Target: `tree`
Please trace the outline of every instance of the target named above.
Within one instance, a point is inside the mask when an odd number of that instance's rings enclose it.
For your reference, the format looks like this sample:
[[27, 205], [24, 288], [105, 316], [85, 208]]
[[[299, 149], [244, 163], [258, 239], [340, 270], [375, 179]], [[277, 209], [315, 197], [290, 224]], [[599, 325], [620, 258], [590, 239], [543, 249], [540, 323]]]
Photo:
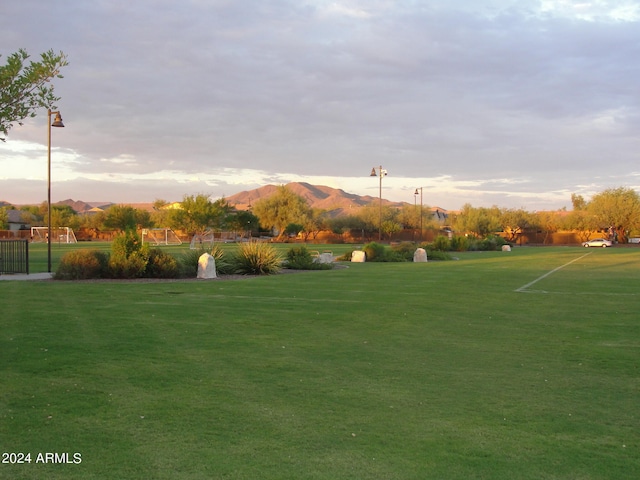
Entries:
[[40, 108], [52, 109], [60, 98], [55, 96], [53, 86], [49, 82], [54, 78], [61, 78], [60, 69], [68, 64], [66, 55], [61, 52], [57, 55], [51, 50], [41, 54], [41, 61], [25, 64], [29, 56], [25, 50], [21, 49], [17, 52], [8, 56], [6, 65], [0, 67], [0, 140], [4, 141], [14, 123], [21, 125], [24, 119], [36, 116], [36, 111]]
[[306, 200], [285, 186], [279, 186], [274, 194], [269, 197], [256, 202], [253, 208], [253, 213], [259, 218], [261, 226], [274, 229], [278, 232], [278, 241], [284, 237], [286, 228], [291, 223], [303, 224], [305, 218], [309, 213], [310, 210]]
[[[364, 230], [369, 237], [376, 232], [382, 232], [382, 226], [386, 222], [395, 222], [398, 215], [398, 210], [387, 205], [384, 205], [381, 211], [379, 202], [372, 202], [359, 210], [356, 215], [364, 222]], [[380, 222], [382, 219], [382, 225]]]
[[244, 232], [247, 236], [251, 236], [251, 232], [259, 232], [259, 219], [249, 211], [230, 211], [225, 222], [228, 228], [235, 232]]
[[52, 212], [51, 210], [52, 223], [51, 227], [65, 227], [69, 226], [72, 220], [77, 214], [70, 205], [53, 205], [51, 206]]
[[393, 235], [401, 231], [402, 231], [402, 226], [400, 223], [390, 220], [386, 220], [388, 221], [383, 221], [381, 230], [383, 234], [387, 235], [390, 242]]
[[507, 209], [502, 211], [500, 219], [504, 233], [507, 235], [507, 240], [511, 242], [515, 242], [518, 236], [523, 233], [524, 230], [531, 225], [531, 214], [523, 209]]
[[587, 206], [587, 202], [585, 200], [582, 196], [578, 194], [572, 193], [571, 198], [573, 209], [574, 211], [581, 210], [586, 210]]
[[139, 227], [148, 227], [151, 223], [150, 215], [147, 211], [136, 209], [130, 206], [120, 205], [113, 205], [105, 212], [104, 225], [105, 227], [115, 229], [123, 232], [128, 231], [134, 231]]
[[482, 238], [489, 234], [497, 231], [501, 229], [500, 213], [497, 207], [487, 208], [483, 207], [477, 208], [473, 207], [469, 204], [465, 204], [459, 214], [454, 217], [454, 226], [457, 231], [471, 233], [478, 238]]
[[342, 235], [349, 234], [354, 237], [359, 237], [361, 236], [364, 241], [365, 231], [367, 228], [367, 224], [360, 216], [354, 215], [348, 215], [329, 219], [328, 220], [328, 227], [333, 233]]
[[555, 232], [559, 229], [561, 224], [561, 220], [559, 212], [542, 211], [536, 213], [532, 215], [533, 222], [538, 225], [545, 235], [543, 240], [543, 244], [547, 244], [546, 243], [550, 234]]
[[326, 210], [317, 208], [311, 208], [303, 220], [303, 225], [302, 233], [304, 237], [304, 241], [306, 242], [310, 235], [314, 240], [322, 230], [330, 230], [328, 213]]
[[606, 190], [594, 196], [587, 206], [588, 210], [594, 217], [597, 222], [600, 229], [605, 230], [610, 228], [616, 240], [621, 243], [626, 243], [629, 231], [640, 226], [640, 197], [636, 191], [632, 189], [623, 187], [619, 187]]
[[8, 209], [5, 207], [0, 207], [0, 230], [4, 230], [8, 229]]
[[172, 210], [169, 219], [171, 228], [179, 229], [185, 231], [190, 235], [203, 234], [212, 228], [220, 230], [224, 227], [231, 208], [224, 198], [211, 202], [209, 195], [199, 194], [195, 196], [184, 196], [180, 209]]

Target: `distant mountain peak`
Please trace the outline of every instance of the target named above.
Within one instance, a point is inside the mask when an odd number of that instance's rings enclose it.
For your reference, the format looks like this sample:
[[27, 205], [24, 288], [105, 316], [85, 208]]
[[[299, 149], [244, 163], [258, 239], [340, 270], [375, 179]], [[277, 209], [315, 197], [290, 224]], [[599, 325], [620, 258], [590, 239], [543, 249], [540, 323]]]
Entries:
[[[314, 185], [304, 182], [292, 182], [285, 185], [288, 189], [306, 200], [311, 208], [316, 208], [334, 212], [335, 215], [345, 214], [370, 204], [379, 201], [378, 197], [364, 196], [348, 193], [343, 190], [325, 186]], [[275, 193], [278, 187], [275, 185], [267, 185], [248, 191], [244, 191], [226, 198], [227, 202], [239, 210], [247, 210], [258, 201], [267, 198]], [[400, 206], [404, 204], [401, 202], [393, 202], [383, 199], [383, 205]]]

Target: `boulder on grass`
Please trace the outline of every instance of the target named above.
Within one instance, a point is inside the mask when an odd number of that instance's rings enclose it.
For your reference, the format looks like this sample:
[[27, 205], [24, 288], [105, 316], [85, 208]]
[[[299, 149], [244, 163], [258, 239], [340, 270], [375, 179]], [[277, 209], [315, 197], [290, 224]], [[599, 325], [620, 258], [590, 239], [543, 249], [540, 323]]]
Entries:
[[197, 279], [210, 279], [217, 278], [216, 272], [215, 261], [214, 257], [208, 253], [204, 253], [199, 257], [198, 264]]
[[333, 263], [333, 254], [329, 252], [325, 252], [321, 254], [314, 260], [318, 263], [323, 264], [328, 264]]
[[422, 248], [418, 248], [414, 253], [413, 257], [413, 261], [416, 262], [420, 262], [424, 263], [428, 261], [427, 256], [426, 250]]
[[366, 255], [364, 251], [360, 250], [356, 250], [352, 252], [351, 261], [351, 262], [355, 262], [362, 263], [366, 261]]
[[504, 245], [501, 247], [503, 252], [510, 252], [511, 250], [511, 246], [509, 245]]

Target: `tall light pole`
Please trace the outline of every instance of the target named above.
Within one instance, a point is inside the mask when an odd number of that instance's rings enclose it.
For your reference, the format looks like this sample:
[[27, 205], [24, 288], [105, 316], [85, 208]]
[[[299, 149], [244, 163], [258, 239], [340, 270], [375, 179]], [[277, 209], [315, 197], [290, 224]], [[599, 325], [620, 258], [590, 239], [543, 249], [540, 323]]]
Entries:
[[414, 194], [416, 197], [414, 198], [417, 198], [418, 192], [419, 189], [420, 193], [420, 241], [422, 240], [423, 220], [423, 187], [417, 187]]
[[[52, 269], [51, 264], [51, 247], [52, 235], [51, 224], [52, 220], [51, 205], [51, 127], [64, 127], [61, 116], [59, 111], [53, 112], [48, 108], [48, 165], [47, 188], [48, 189], [47, 196], [47, 211], [48, 219], [47, 238], [48, 266], [47, 272], [50, 273]], [[56, 115], [52, 124], [51, 117], [53, 113]]]
[[374, 177], [377, 176], [379, 177], [379, 241], [383, 240], [382, 239], [382, 178], [388, 174], [387, 170], [385, 170], [379, 165], [378, 174], [376, 174], [376, 168], [373, 166], [370, 176]]

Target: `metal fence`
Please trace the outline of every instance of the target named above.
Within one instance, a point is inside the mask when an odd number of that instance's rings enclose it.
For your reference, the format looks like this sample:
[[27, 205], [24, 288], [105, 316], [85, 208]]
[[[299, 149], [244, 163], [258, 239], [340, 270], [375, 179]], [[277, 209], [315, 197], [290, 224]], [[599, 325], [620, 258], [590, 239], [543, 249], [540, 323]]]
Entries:
[[8, 273], [12, 274], [21, 273], [29, 274], [29, 258], [28, 251], [29, 245], [28, 240], [24, 239], [10, 240], [4, 239], [0, 239], [0, 274]]

